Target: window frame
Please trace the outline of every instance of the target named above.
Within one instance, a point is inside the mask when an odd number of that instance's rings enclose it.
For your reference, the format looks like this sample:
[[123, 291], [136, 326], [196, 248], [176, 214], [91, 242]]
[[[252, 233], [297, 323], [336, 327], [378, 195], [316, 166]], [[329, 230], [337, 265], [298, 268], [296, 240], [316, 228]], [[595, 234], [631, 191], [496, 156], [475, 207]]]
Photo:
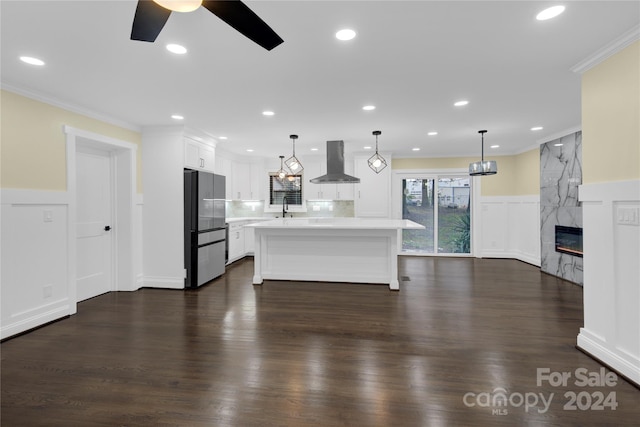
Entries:
[[[301, 188], [299, 193], [300, 203], [293, 204], [295, 203], [288, 202], [288, 213], [299, 212], [307, 212], [306, 206], [305, 191], [306, 186], [304, 183], [304, 170], [301, 174], [297, 174], [293, 176], [299, 177]], [[273, 188], [272, 184], [277, 178], [277, 174], [274, 172], [268, 172], [268, 200], [265, 201], [265, 212], [282, 212], [282, 203], [272, 204], [273, 196]]]

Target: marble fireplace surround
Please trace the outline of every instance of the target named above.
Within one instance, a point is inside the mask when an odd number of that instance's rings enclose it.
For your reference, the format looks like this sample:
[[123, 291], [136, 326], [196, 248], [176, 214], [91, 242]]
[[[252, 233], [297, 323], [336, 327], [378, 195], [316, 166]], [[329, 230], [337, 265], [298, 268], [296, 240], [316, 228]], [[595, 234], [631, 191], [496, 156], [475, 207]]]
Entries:
[[581, 229], [583, 225], [582, 208], [578, 198], [578, 186], [582, 184], [582, 132], [578, 131], [540, 145], [540, 213], [541, 229], [540, 235], [541, 243], [541, 270], [545, 272], [580, 285], [583, 285], [583, 258], [573, 255], [556, 251], [555, 230], [556, 225]]

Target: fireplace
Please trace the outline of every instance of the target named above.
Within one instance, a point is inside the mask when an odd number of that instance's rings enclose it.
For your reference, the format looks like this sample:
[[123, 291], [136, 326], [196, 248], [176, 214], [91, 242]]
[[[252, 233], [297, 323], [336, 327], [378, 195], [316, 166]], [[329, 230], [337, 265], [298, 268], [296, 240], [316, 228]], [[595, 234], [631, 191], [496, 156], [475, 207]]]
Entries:
[[557, 252], [564, 253], [579, 257], [583, 257], [583, 240], [582, 236], [583, 228], [570, 227], [557, 225], [555, 227], [555, 249]]

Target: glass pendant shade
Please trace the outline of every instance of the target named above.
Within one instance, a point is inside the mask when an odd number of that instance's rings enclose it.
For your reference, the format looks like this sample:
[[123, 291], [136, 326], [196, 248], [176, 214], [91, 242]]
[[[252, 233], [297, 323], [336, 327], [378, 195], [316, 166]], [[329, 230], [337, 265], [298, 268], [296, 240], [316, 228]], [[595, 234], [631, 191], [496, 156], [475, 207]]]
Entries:
[[289, 135], [292, 140], [293, 150], [292, 156], [284, 162], [287, 167], [292, 175], [298, 175], [302, 173], [303, 167], [301, 163], [297, 158], [295, 154], [295, 141], [298, 137], [298, 135]]
[[276, 173], [277, 179], [282, 182], [284, 181], [284, 180], [287, 176], [287, 172], [284, 170], [283, 163], [284, 156], [280, 155], [282, 156], [279, 156], [281, 162], [281, 166], [279, 170]]
[[376, 150], [375, 154], [368, 159], [368, 164], [371, 169], [377, 173], [380, 173], [383, 169], [387, 167], [387, 163], [385, 159], [378, 153], [378, 137], [381, 133], [381, 131], [373, 131], [372, 134], [376, 136]]
[[497, 173], [497, 165], [496, 161], [490, 160], [488, 161], [480, 161], [474, 162], [469, 164], [469, 174], [473, 176], [474, 175], [491, 175]]
[[154, 2], [163, 7], [172, 11], [181, 12], [190, 12], [195, 10], [202, 5], [202, 0], [154, 0]]
[[481, 160], [469, 164], [469, 175], [474, 176], [494, 175], [498, 172], [497, 166], [497, 162], [492, 160], [484, 161], [484, 135], [488, 130], [481, 130], [477, 132], [482, 135], [481, 148]]

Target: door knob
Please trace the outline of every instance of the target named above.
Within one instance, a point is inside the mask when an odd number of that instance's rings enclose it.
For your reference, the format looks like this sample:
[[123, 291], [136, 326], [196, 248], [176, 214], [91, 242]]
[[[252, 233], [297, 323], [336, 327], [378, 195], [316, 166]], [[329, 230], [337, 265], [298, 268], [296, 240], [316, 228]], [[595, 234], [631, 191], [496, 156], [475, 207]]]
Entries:
[[107, 226], [104, 227], [104, 231], [110, 231], [111, 229], [111, 227], [107, 225]]

